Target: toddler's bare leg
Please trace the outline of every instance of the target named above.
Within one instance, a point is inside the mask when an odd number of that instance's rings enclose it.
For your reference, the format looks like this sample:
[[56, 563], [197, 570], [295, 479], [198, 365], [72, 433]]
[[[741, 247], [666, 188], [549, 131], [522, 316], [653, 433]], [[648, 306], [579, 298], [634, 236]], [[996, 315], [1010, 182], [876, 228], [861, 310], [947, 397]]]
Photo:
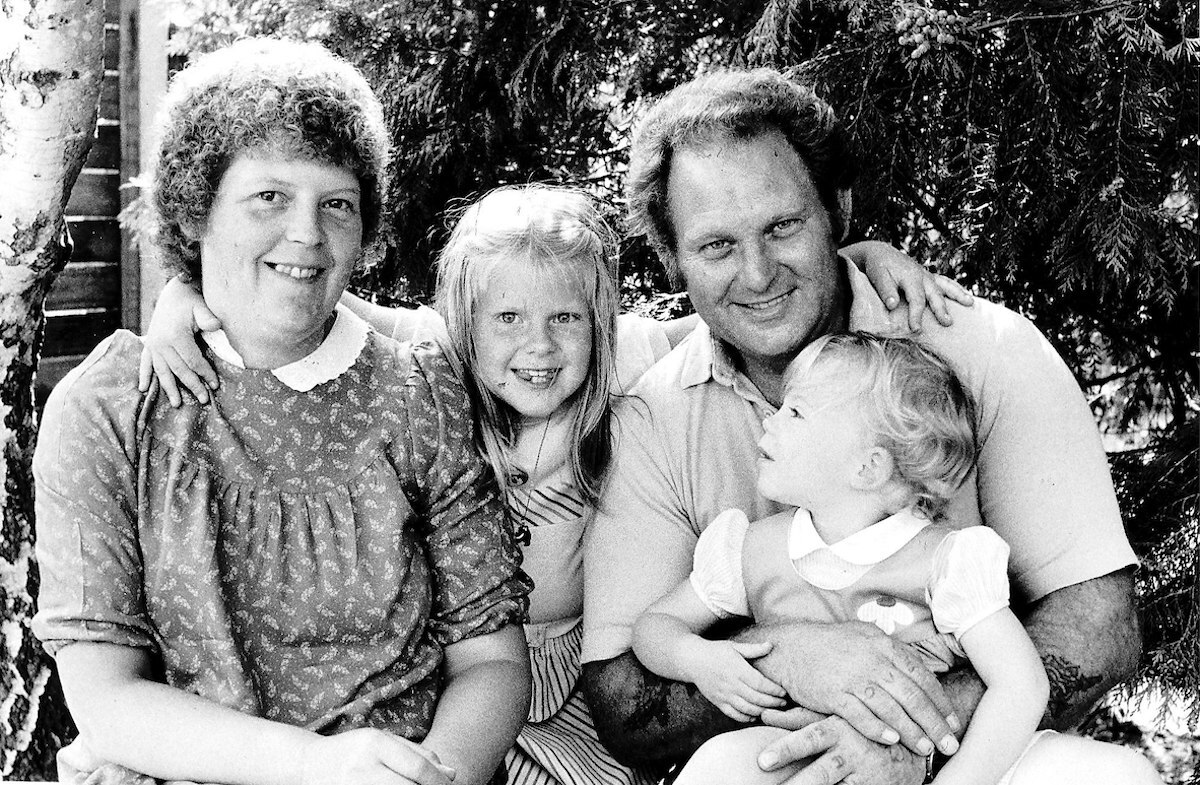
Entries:
[[783, 729], [762, 726], [748, 728], [719, 735], [709, 740], [694, 754], [675, 781], [675, 785], [774, 785], [782, 782], [803, 768], [808, 761], [800, 762], [772, 772], [764, 772], [757, 765], [757, 756], [765, 746], [788, 733]]

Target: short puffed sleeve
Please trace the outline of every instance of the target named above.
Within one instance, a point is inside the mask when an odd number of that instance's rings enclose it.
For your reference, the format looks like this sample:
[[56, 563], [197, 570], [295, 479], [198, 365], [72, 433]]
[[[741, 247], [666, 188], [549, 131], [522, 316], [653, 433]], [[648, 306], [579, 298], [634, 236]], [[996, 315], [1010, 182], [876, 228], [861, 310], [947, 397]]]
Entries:
[[743, 577], [742, 564], [743, 545], [749, 522], [744, 512], [735, 508], [723, 512], [701, 533], [693, 557], [693, 570], [689, 579], [699, 598], [719, 618], [750, 615]]
[[960, 636], [983, 619], [1009, 605], [1009, 585], [1007, 571], [1009, 547], [999, 535], [986, 526], [972, 526], [951, 533], [940, 543], [935, 553], [927, 594], [935, 626], [939, 632]]

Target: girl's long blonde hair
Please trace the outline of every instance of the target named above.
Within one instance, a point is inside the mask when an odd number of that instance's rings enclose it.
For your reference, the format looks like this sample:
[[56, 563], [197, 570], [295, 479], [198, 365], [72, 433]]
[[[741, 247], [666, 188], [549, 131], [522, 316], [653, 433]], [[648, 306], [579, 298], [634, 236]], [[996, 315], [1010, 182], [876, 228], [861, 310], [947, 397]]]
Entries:
[[593, 340], [588, 372], [579, 390], [568, 399], [572, 412], [569, 460], [576, 484], [589, 502], [595, 503], [612, 454], [609, 396], [615, 382], [616, 316], [619, 304], [616, 237], [598, 210], [594, 198], [573, 187], [535, 184], [497, 188], [463, 209], [439, 258], [436, 304], [448, 330], [453, 359], [460, 364], [472, 403], [479, 449], [504, 484], [514, 469], [507, 454], [519, 435], [520, 416], [486, 387], [474, 371], [477, 359], [473, 340], [477, 305], [495, 269], [503, 265], [530, 264], [550, 275], [561, 274], [578, 280], [589, 309]]

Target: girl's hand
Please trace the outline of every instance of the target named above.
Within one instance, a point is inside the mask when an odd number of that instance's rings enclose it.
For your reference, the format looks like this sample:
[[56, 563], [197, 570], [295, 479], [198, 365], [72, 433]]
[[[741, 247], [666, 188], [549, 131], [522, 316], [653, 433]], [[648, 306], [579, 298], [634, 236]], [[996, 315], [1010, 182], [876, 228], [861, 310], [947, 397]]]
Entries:
[[712, 641], [697, 639], [698, 644], [688, 658], [691, 662], [688, 667], [694, 682], [703, 695], [726, 715], [741, 722], [749, 722], [758, 718], [765, 709], [779, 709], [786, 705], [786, 692], [780, 686], [757, 671], [748, 661], [766, 655], [773, 648], [770, 642], [751, 643], [727, 641]]
[[420, 745], [388, 732], [370, 728], [362, 728], [328, 737], [320, 737], [305, 748], [302, 763], [303, 771], [300, 785], [451, 785], [455, 777], [455, 771], [441, 763], [436, 754]]
[[178, 408], [183, 402], [177, 385], [180, 381], [203, 405], [209, 401], [209, 389], [215, 389], [219, 383], [214, 368], [206, 361], [197, 344], [195, 332], [219, 330], [222, 324], [208, 308], [200, 294], [191, 286], [177, 277], [168, 281], [158, 299], [151, 321], [148, 333], [144, 336], [139, 375], [139, 390], [144, 392], [149, 389], [152, 377], [157, 379], [172, 406]]
[[846, 247], [843, 251], [857, 261], [861, 259], [863, 269], [885, 306], [891, 311], [900, 306], [901, 298], [909, 304], [909, 321], [912, 332], [919, 332], [924, 312], [927, 307], [941, 325], [948, 326], [954, 323], [947, 304], [948, 299], [968, 307], [973, 304], [973, 296], [963, 287], [947, 277], [929, 272], [905, 254], [884, 243], [876, 241], [865, 241]]

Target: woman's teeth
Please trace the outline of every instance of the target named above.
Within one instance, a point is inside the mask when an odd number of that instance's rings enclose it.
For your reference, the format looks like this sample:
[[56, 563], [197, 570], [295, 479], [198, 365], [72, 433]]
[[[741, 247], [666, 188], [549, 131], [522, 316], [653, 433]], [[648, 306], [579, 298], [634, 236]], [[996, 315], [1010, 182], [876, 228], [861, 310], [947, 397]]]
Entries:
[[285, 265], [269, 264], [274, 270], [298, 280], [310, 279], [318, 275], [322, 271], [318, 268], [312, 267], [301, 267]]

